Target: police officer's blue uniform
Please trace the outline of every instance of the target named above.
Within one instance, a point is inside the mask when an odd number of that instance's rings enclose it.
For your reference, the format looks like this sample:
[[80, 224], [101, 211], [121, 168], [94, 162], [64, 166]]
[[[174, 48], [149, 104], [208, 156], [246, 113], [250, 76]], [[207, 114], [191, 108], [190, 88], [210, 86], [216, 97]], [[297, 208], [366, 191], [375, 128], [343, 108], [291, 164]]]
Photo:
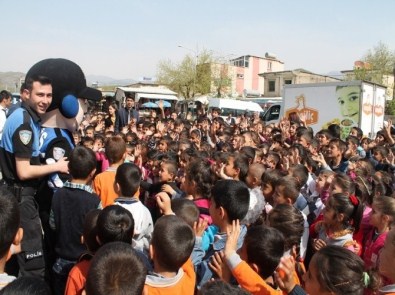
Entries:
[[7, 185], [17, 199], [19, 204], [21, 219], [21, 226], [24, 230], [24, 234], [21, 245], [22, 251], [17, 257], [19, 266], [20, 275], [34, 275], [44, 277], [45, 273], [42, 228], [38, 213], [38, 207], [34, 197], [38, 187], [40, 179], [20, 180], [17, 174], [15, 158], [30, 159], [30, 165], [40, 165], [40, 152], [39, 147], [40, 125], [40, 117], [27, 105], [22, 102], [22, 107], [15, 110], [7, 120], [4, 127], [3, 136], [0, 145], [0, 163], [3, 173], [3, 177]]

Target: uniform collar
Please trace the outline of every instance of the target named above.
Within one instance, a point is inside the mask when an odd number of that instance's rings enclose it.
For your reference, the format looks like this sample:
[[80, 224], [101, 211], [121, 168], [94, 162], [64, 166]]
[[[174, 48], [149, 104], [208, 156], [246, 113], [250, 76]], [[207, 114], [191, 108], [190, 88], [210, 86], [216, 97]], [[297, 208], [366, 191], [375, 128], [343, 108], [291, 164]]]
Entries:
[[21, 107], [25, 109], [29, 114], [35, 123], [37, 123], [41, 122], [41, 119], [36, 112], [32, 109], [31, 109], [29, 105], [24, 102], [22, 102]]

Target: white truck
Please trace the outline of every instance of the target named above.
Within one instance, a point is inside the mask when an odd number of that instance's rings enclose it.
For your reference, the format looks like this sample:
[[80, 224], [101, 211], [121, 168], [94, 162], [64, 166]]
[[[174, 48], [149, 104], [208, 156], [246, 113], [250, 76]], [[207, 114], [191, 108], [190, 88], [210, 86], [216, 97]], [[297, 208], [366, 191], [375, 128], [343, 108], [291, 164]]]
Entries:
[[351, 127], [356, 126], [361, 128], [365, 136], [374, 137], [377, 132], [383, 127], [386, 96], [386, 89], [384, 86], [364, 81], [346, 81], [342, 82], [298, 84], [285, 85], [283, 92], [283, 100], [282, 104], [273, 104], [261, 118], [266, 122], [278, 121], [282, 117], [290, 118], [298, 116], [303, 116], [308, 126], [312, 127], [315, 132], [328, 127], [330, 124], [335, 123], [340, 125], [342, 130], [341, 135], [342, 139], [348, 136]]
[[247, 113], [252, 113], [256, 112], [264, 114], [264, 112], [261, 106], [257, 103], [251, 101], [231, 99], [219, 98], [210, 98], [208, 105], [208, 112], [210, 112], [212, 108], [218, 108], [222, 110], [220, 116], [225, 119], [230, 115], [235, 119], [239, 115]]

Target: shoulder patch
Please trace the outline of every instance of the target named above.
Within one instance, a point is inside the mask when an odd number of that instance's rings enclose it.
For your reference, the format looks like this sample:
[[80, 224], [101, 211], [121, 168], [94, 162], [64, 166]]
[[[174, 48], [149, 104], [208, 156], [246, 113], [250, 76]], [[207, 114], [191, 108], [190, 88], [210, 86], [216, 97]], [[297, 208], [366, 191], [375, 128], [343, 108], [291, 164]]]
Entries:
[[21, 141], [24, 145], [26, 145], [31, 141], [32, 137], [32, 131], [26, 130], [20, 130], [19, 133], [19, 137]]

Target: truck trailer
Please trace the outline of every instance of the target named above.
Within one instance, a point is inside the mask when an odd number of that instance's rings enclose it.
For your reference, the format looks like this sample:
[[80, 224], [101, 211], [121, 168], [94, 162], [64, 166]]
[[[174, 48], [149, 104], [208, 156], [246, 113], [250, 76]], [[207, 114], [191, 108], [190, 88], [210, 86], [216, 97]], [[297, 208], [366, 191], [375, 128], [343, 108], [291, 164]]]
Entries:
[[274, 118], [271, 113], [277, 114], [280, 107], [280, 114], [279, 119], [285, 117], [287, 118], [304, 117], [307, 125], [313, 129], [315, 133], [322, 129], [326, 129], [331, 124], [338, 124], [341, 128], [341, 138], [344, 139], [348, 136], [352, 127], [356, 126], [362, 129], [364, 135], [373, 138], [379, 130], [383, 127], [386, 97], [386, 87], [381, 85], [365, 81], [346, 81], [342, 82], [318, 83], [284, 85], [282, 104], [272, 105], [265, 114], [264, 118]]

